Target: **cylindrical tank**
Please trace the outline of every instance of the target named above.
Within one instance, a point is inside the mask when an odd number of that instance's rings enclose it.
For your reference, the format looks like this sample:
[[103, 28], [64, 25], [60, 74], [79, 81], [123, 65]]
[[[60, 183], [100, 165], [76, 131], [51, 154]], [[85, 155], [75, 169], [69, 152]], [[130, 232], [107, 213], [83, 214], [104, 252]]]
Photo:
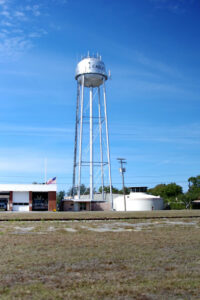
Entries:
[[106, 71], [105, 66], [103, 62], [100, 57], [96, 56], [98, 57], [87, 57], [83, 59], [77, 65], [75, 78], [80, 84], [81, 82], [81, 75], [84, 75], [84, 86], [87, 87], [96, 87], [100, 86], [103, 82], [105, 79], [106, 81], [108, 77]]
[[[130, 195], [126, 196], [126, 210], [129, 211], [142, 211], [159, 210], [163, 210], [164, 208], [164, 203], [162, 198], [158, 196], [155, 196], [143, 193], [130, 193]], [[123, 196], [119, 196], [114, 199], [114, 209], [117, 211], [124, 211], [124, 198]]]

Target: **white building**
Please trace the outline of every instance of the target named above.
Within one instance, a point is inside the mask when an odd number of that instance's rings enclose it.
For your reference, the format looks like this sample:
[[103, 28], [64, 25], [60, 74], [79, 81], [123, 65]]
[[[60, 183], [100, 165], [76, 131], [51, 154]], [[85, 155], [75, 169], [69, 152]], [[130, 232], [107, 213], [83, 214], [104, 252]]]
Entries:
[[129, 189], [131, 190], [130, 194], [125, 196], [125, 202], [124, 200], [124, 196], [122, 195], [119, 196], [114, 199], [113, 200], [113, 204], [114, 210], [119, 211], [125, 211], [125, 205], [126, 207], [126, 211], [142, 211], [159, 210], [163, 210], [164, 208], [164, 204], [163, 199], [159, 196], [155, 196], [147, 194], [146, 195], [147, 188], [145, 187], [133, 187]]

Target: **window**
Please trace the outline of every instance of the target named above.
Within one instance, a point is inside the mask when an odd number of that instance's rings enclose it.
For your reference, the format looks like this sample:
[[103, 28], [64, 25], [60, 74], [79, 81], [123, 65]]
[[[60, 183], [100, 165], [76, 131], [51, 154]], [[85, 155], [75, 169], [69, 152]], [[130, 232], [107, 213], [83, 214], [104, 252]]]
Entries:
[[13, 204], [14, 206], [17, 205], [15, 206], [19, 205], [21, 206], [28, 205], [30, 204], [28, 203], [18, 203], [14, 202]]
[[80, 210], [86, 210], [86, 203], [85, 202], [81, 202], [80, 205]]

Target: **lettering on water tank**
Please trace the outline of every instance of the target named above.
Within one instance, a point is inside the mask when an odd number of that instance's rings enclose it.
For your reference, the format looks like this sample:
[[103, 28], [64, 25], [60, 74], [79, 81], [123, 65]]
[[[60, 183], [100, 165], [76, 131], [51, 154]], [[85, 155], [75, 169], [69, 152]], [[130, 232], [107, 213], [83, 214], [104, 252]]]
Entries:
[[104, 70], [104, 68], [100, 65], [94, 65], [96, 64], [92, 65], [93, 68], [98, 68], [96, 69]]

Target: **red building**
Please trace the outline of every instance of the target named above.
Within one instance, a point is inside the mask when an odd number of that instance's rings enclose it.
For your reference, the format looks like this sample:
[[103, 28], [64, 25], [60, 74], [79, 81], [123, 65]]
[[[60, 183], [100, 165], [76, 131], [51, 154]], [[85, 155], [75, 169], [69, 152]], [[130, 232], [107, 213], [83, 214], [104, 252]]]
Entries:
[[56, 192], [57, 188], [56, 184], [0, 184], [0, 208], [11, 211], [20, 211], [24, 212], [31, 211], [52, 211], [56, 210]]

